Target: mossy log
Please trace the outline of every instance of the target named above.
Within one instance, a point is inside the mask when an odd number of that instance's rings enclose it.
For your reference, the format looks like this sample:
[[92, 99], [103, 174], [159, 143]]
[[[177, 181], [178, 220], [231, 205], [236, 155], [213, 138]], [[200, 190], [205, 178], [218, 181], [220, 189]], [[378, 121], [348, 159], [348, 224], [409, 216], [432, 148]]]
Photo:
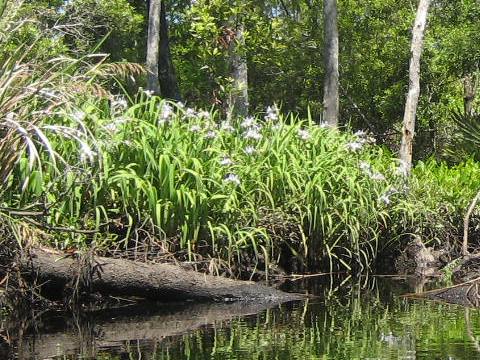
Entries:
[[43, 294], [64, 294], [69, 292], [84, 293], [99, 293], [105, 295], [129, 297], [136, 297], [168, 302], [189, 300], [223, 302], [246, 301], [265, 301], [282, 302], [299, 299], [302, 295], [285, 293], [271, 287], [247, 281], [238, 281], [217, 276], [213, 276], [187, 270], [179, 266], [168, 264], [159, 264], [136, 262], [131, 260], [110, 258], [91, 255], [68, 256], [63, 253], [47, 249], [35, 248], [29, 248], [18, 261], [19, 267], [23, 278], [33, 285], [40, 286]]

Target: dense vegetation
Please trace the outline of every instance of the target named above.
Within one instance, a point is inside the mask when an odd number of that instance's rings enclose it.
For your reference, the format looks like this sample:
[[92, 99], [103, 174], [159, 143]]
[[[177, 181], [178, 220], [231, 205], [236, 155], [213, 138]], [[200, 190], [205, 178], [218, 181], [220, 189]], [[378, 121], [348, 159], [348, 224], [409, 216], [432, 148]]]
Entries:
[[[144, 1], [0, 1], [0, 28], [8, 30], [0, 34], [0, 213], [2, 231], [20, 239], [47, 243], [62, 249], [93, 248], [100, 252], [141, 253], [150, 258], [176, 258], [193, 261], [205, 269], [246, 277], [275, 270], [277, 264], [292, 272], [308, 269], [371, 269], [380, 253], [401, 247], [414, 233], [433, 245], [459, 242], [465, 210], [480, 187], [480, 166], [476, 161], [475, 111], [462, 112], [465, 79], [476, 78], [478, 43], [475, 39], [480, 6], [474, 1], [436, 1], [428, 31], [422, 92], [416, 166], [409, 177], [395, 155], [407, 81], [409, 32], [414, 16], [410, 2], [368, 0], [361, 5], [339, 1], [341, 45], [341, 129], [334, 129], [321, 124], [322, 36], [318, 1], [274, 3], [252, 1], [232, 4], [221, 1], [167, 2], [172, 57], [184, 102], [168, 101], [145, 90], [144, 60], [147, 13]], [[225, 21], [240, 14], [246, 27], [245, 51], [249, 68], [250, 116], [234, 116], [225, 106], [230, 87]]]

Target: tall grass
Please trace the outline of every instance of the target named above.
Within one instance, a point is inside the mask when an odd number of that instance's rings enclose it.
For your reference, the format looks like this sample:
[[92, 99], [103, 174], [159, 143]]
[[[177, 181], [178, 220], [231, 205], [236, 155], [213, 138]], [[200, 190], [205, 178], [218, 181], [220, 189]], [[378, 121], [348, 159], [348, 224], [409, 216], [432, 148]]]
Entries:
[[[96, 229], [100, 232], [93, 236], [77, 234], [56, 239], [58, 247], [87, 246], [92, 242], [101, 247], [128, 247], [150, 239], [171, 252], [185, 251], [190, 260], [198, 259], [198, 254], [216, 259], [213, 263], [233, 268], [239, 264], [249, 263], [253, 272], [257, 266], [268, 271], [271, 265], [278, 263], [286, 264], [295, 262], [293, 255], [301, 265], [332, 269], [357, 267], [365, 270], [372, 264], [382, 246], [381, 239], [391, 220], [391, 200], [399, 196], [402, 177], [396, 174], [397, 163], [384, 149], [370, 145], [367, 134], [343, 133], [317, 125], [309, 119], [301, 120], [282, 116], [273, 110], [263, 119], [239, 119], [230, 122], [220, 121], [215, 113], [197, 111], [142, 94], [127, 108], [124, 101], [85, 103], [81, 109], [48, 119], [44, 124], [48, 128], [63, 126], [66, 130], [82, 124], [82, 131], [91, 135], [80, 140], [75, 135], [50, 137], [51, 148], [44, 149], [41, 170], [44, 176], [37, 176], [27, 165], [28, 155], [21, 159], [12, 178], [16, 184], [30, 183], [29, 187], [22, 190], [18, 203], [25, 205], [41, 197], [48, 202], [47, 224], [51, 227]], [[48, 153], [60, 154], [64, 162], [54, 163]], [[19, 196], [10, 191], [10, 202]], [[55, 176], [55, 168], [61, 176]]]

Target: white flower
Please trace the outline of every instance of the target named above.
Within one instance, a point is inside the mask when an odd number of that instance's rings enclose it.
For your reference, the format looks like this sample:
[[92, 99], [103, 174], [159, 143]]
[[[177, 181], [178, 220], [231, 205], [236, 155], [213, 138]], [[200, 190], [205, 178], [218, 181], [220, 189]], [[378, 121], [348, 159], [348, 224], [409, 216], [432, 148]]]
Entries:
[[71, 114], [73, 119], [78, 122], [80, 122], [84, 120], [86, 116], [85, 112], [84, 112], [80, 110], [76, 110]]
[[209, 131], [205, 134], [205, 138], [207, 139], [211, 139], [216, 138], [217, 135], [215, 131], [211, 130]]
[[258, 140], [262, 139], [262, 135], [257, 131], [259, 130], [254, 129], [250, 129], [245, 133], [244, 137], [247, 139], [253, 139]]
[[364, 143], [356, 141], [355, 142], [351, 142], [346, 144], [345, 146], [347, 150], [354, 152], [358, 151], [358, 150], [362, 149]]
[[355, 135], [353, 136], [361, 137], [365, 137], [367, 134], [367, 132], [363, 130], [359, 130], [353, 134]]
[[244, 150], [244, 151], [247, 155], [251, 155], [255, 153], [256, 151], [256, 149], [252, 146], [247, 146]]
[[170, 118], [173, 114], [174, 112], [172, 106], [166, 103], [163, 103], [160, 112], [160, 119], [158, 120], [166, 120]]
[[403, 160], [400, 160], [400, 164], [398, 168], [396, 169], [396, 173], [401, 176], [406, 177], [408, 176], [408, 167], [407, 163]]
[[240, 185], [240, 179], [238, 175], [231, 173], [224, 178], [225, 183], [226, 182], [230, 182], [236, 185]]
[[278, 119], [278, 108], [277, 110], [276, 106], [270, 107], [272, 106], [268, 106], [266, 110], [266, 114], [264, 118], [265, 120], [270, 121], [274, 121]]
[[378, 172], [376, 172], [372, 174], [371, 173], [370, 178], [373, 180], [380, 181], [384, 181], [386, 179], [384, 175]]
[[233, 126], [231, 125], [229, 121], [223, 121], [220, 125], [220, 129], [224, 131], [231, 132], [233, 132], [235, 130]]
[[359, 164], [360, 169], [366, 173], [369, 174], [371, 174], [371, 166], [368, 162], [364, 161], [361, 161]]
[[124, 109], [128, 107], [128, 103], [127, 103], [126, 99], [121, 96], [116, 96], [113, 100], [111, 105], [113, 109], [114, 108], [117, 108]]
[[155, 91], [149, 90], [143, 90], [143, 92], [148, 98], [149, 96], [149, 98], [153, 96], [154, 92]]
[[307, 130], [301, 129], [298, 130], [298, 135], [300, 138], [301, 139], [305, 141], [309, 140], [311, 137], [310, 133]]
[[378, 199], [378, 201], [385, 204], [385, 205], [389, 205], [391, 202], [390, 197], [389, 199], [389, 195], [385, 194], [381, 195]]
[[195, 110], [191, 108], [187, 108], [185, 112], [185, 116], [191, 118], [191, 117], [195, 117], [196, 115], [196, 114]]
[[255, 119], [252, 117], [246, 117], [240, 125], [243, 128], [248, 128], [254, 125], [255, 123]]
[[197, 115], [200, 119], [201, 118], [209, 119], [211, 114], [210, 113], [210, 112], [202, 110], [203, 111], [198, 112]]
[[82, 162], [86, 162], [86, 160], [93, 162], [94, 158], [94, 157], [96, 154], [90, 147], [89, 145], [83, 142], [81, 144], [81, 150], [80, 159]]
[[325, 129], [325, 128], [329, 128], [330, 127], [328, 123], [324, 121], [322, 121], [321, 123], [320, 121], [319, 127]]
[[219, 161], [220, 165], [224, 166], [233, 165], [234, 163], [230, 158], [225, 156], [226, 157], [224, 157]]
[[192, 132], [197, 132], [201, 131], [201, 127], [198, 125], [192, 125], [189, 130]]

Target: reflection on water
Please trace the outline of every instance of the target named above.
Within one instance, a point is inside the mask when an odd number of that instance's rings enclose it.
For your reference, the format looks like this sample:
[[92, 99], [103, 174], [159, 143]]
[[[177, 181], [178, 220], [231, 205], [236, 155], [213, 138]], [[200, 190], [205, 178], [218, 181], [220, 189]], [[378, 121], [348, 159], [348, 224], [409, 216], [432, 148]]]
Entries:
[[480, 314], [478, 309], [466, 309], [459, 306], [405, 299], [398, 295], [413, 290], [404, 280], [370, 278], [358, 281], [348, 280], [340, 286], [317, 280], [302, 284], [302, 288], [318, 296], [307, 301], [281, 305], [259, 304], [202, 305], [198, 304], [135, 306], [119, 311], [99, 311], [78, 317], [68, 318], [58, 315], [46, 314], [31, 324], [3, 324], [1, 335], [11, 346], [0, 351], [0, 358], [67, 359], [89, 358], [106, 359], [480, 359]]

